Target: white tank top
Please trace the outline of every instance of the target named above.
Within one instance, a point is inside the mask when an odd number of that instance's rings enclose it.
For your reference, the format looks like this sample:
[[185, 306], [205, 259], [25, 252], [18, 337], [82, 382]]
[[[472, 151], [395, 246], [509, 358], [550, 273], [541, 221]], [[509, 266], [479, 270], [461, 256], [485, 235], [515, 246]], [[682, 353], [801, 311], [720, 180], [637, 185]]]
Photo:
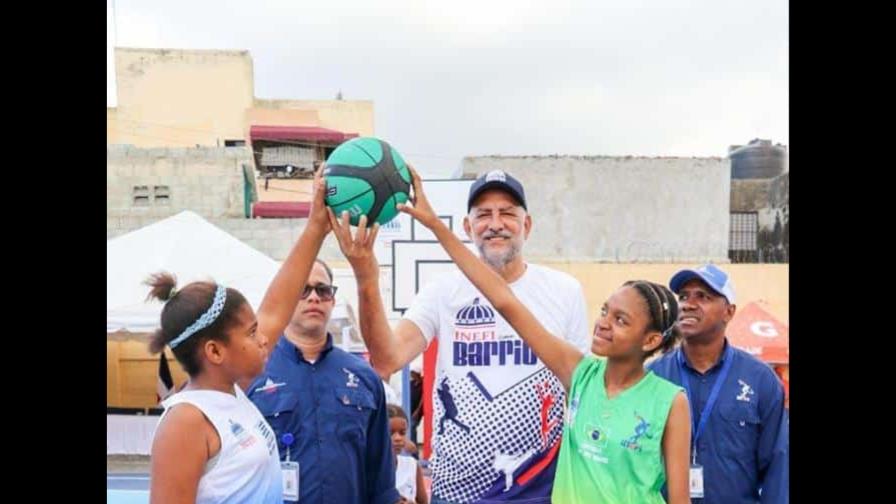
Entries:
[[412, 502], [416, 502], [416, 486], [417, 482], [416, 478], [417, 462], [413, 457], [397, 455], [396, 480], [396, 487], [402, 497], [404, 497]]
[[161, 403], [166, 408], [160, 420], [177, 404], [188, 403], [200, 409], [216, 429], [221, 441], [220, 452], [207, 463], [199, 482], [196, 504], [282, 503], [282, 474], [280, 468], [280, 458], [274, 433], [258, 410], [239, 387], [234, 385], [235, 395], [209, 390], [187, 390], [176, 393]]

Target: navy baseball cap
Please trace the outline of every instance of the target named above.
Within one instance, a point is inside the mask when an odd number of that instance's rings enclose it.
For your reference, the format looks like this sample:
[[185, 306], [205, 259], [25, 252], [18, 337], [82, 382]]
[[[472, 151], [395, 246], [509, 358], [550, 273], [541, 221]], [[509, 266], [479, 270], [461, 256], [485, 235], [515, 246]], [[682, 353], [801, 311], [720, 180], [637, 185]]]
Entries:
[[677, 272], [671, 279], [669, 285], [671, 290], [677, 294], [684, 284], [693, 279], [700, 279], [718, 294], [724, 296], [730, 304], [735, 304], [735, 295], [734, 288], [729, 275], [713, 264], [707, 264], [694, 269], [687, 269]]
[[528, 210], [526, 203], [524, 190], [522, 184], [516, 179], [502, 170], [492, 170], [478, 177], [475, 182], [471, 185], [468, 198], [468, 212], [469, 212], [476, 198], [483, 192], [490, 189], [500, 189], [510, 194], [524, 209]]

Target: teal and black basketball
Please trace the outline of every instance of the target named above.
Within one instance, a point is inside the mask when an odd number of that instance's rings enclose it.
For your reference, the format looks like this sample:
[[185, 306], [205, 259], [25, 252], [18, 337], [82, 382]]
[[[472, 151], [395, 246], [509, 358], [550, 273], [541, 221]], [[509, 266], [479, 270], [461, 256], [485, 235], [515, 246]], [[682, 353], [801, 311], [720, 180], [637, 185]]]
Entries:
[[333, 151], [327, 159], [324, 173], [327, 185], [326, 202], [339, 219], [344, 211], [349, 211], [351, 224], [357, 226], [361, 215], [367, 215], [368, 227], [377, 221], [381, 226], [392, 220], [398, 213], [395, 206], [408, 200], [410, 191], [411, 176], [406, 164], [398, 152], [386, 142], [372, 137], [361, 137], [344, 142]]

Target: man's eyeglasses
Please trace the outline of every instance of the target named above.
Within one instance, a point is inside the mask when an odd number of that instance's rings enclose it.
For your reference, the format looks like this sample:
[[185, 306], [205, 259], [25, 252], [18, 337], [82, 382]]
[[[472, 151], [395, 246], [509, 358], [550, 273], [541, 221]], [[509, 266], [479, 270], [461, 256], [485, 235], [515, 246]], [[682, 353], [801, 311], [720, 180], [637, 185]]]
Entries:
[[319, 284], [317, 285], [306, 285], [301, 295], [301, 299], [305, 299], [311, 294], [312, 290], [316, 292], [318, 297], [322, 301], [331, 301], [334, 297], [338, 287], [331, 285]]

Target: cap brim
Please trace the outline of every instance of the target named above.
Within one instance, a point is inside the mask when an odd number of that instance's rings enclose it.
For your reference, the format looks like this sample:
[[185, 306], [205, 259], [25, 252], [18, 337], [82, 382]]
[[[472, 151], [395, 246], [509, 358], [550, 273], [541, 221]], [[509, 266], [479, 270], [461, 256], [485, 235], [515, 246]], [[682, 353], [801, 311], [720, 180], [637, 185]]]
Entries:
[[473, 192], [468, 199], [468, 212], [472, 207], [474, 201], [484, 192], [491, 189], [497, 189], [508, 193], [516, 200], [517, 204], [525, 208], [527, 208], [523, 201], [520, 194], [519, 194], [509, 185], [504, 182], [493, 180], [485, 183]]
[[694, 279], [699, 279], [711, 289], [716, 294], [724, 296], [713, 284], [698, 271], [690, 269], [680, 271], [673, 276], [669, 282], [669, 286], [672, 292], [677, 294], [682, 287], [688, 282]]

